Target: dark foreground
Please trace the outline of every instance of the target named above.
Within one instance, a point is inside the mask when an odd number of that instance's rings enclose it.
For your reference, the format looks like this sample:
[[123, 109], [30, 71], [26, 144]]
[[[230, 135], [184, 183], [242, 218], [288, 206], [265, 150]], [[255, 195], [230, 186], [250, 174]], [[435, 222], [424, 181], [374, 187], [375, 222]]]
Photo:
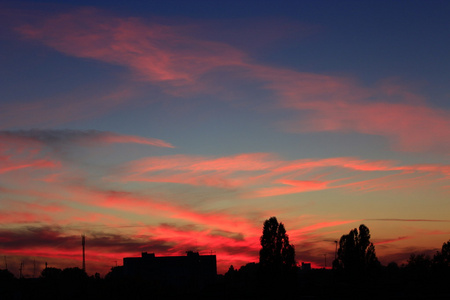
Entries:
[[374, 276], [365, 276], [351, 277], [328, 270], [319, 270], [299, 271], [288, 276], [278, 277], [258, 273], [256, 265], [237, 271], [229, 272], [224, 276], [218, 276], [214, 283], [206, 285], [194, 281], [181, 283], [164, 283], [135, 278], [126, 278], [119, 276], [107, 276], [103, 278], [96, 276], [89, 277], [74, 273], [65, 277], [26, 279], [19, 279], [3, 274], [0, 280], [0, 299], [176, 299], [328, 299], [450, 299], [450, 274], [431, 274], [406, 272], [400, 268], [383, 268]]

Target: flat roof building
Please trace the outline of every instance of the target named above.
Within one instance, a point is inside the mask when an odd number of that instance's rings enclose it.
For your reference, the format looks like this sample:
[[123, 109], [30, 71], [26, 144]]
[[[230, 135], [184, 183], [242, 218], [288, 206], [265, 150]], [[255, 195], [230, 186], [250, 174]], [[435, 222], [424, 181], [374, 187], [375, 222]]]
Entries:
[[214, 282], [217, 276], [217, 270], [216, 255], [201, 255], [197, 252], [188, 251], [186, 256], [162, 256], [158, 257], [153, 253], [142, 252], [141, 257], [128, 257], [123, 259], [124, 273], [125, 277], [135, 277], [144, 279], [150, 281], [157, 286], [164, 287], [172, 287], [201, 288], [209, 284]]

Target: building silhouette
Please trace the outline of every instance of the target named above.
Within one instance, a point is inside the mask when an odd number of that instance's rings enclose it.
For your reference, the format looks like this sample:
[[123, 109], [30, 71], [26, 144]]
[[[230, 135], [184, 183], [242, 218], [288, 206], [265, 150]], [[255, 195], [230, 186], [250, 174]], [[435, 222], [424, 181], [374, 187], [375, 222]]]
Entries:
[[302, 262], [301, 266], [301, 270], [305, 271], [309, 271], [313, 268], [311, 268], [311, 263], [308, 263]]
[[161, 287], [166, 287], [189, 288], [198, 289], [214, 282], [217, 276], [217, 270], [216, 255], [199, 255], [199, 252], [188, 251], [186, 256], [157, 256], [153, 253], [142, 252], [142, 257], [128, 257], [123, 259], [124, 272], [124, 276], [131, 278], [138, 278], [150, 281], [153, 285]]

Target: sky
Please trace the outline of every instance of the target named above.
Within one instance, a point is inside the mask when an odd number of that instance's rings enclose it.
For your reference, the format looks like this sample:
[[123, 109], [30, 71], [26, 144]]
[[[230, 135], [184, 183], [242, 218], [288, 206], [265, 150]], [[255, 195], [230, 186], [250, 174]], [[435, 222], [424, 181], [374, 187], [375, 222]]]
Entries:
[[145, 252], [162, 255], [184, 255], [188, 250], [217, 255], [218, 273], [258, 261], [263, 221], [275, 215], [285, 226], [299, 262], [311, 262], [313, 267], [330, 267], [335, 254], [335, 241], [362, 223], [369, 227], [378, 258], [383, 263], [405, 263], [411, 253], [433, 255], [450, 237], [450, 55], [450, 3], [446, 1], [65, 1], [0, 1], [0, 256], [0, 269], [6, 267], [17, 276], [22, 261], [24, 277], [37, 276], [47, 263], [50, 268], [81, 267], [81, 235], [86, 235], [86, 272], [91, 275], [98, 271], [103, 277], [113, 266], [122, 265], [122, 259]]

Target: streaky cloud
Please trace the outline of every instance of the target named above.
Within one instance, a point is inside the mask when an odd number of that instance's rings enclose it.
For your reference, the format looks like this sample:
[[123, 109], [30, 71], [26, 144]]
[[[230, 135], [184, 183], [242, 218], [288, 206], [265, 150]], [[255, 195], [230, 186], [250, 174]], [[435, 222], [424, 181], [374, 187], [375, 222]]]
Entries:
[[[365, 160], [352, 157], [341, 157], [314, 159], [284, 160], [271, 153], [247, 153], [221, 157], [207, 157], [187, 155], [175, 155], [148, 157], [129, 162], [123, 165], [118, 180], [122, 182], [152, 182], [184, 184], [194, 186], [205, 186], [228, 189], [241, 189], [244, 197], [267, 197], [340, 188], [354, 189], [363, 191], [372, 190], [385, 190], [395, 188], [405, 188], [414, 183], [424, 185], [449, 179], [450, 173], [449, 166], [444, 164], [430, 164], [398, 165], [397, 161], [375, 160]], [[327, 178], [327, 170], [343, 171], [341, 178]], [[313, 175], [315, 171], [320, 171], [324, 176]], [[372, 174], [377, 177], [372, 178], [366, 177]], [[351, 176], [347, 172], [353, 172]]]
[[402, 219], [392, 218], [388, 218], [386, 219], [366, 219], [364, 220], [371, 221], [379, 221], [396, 222], [450, 222], [450, 220], [429, 219]]
[[3, 140], [28, 140], [49, 145], [53, 145], [73, 143], [89, 146], [104, 143], [108, 144], [115, 143], [131, 143], [149, 145], [159, 147], [174, 148], [174, 146], [169, 143], [159, 139], [142, 137], [131, 135], [125, 135], [107, 131], [91, 130], [84, 130], [62, 129], [63, 130], [51, 129], [42, 130], [40, 129], [29, 129], [31, 130], [0, 131], [0, 142]]
[[227, 69], [234, 78], [259, 81], [264, 87], [276, 94], [274, 101], [282, 108], [308, 114], [302, 118], [287, 121], [286, 130], [292, 132], [356, 132], [368, 135], [374, 135], [386, 137], [396, 150], [411, 152], [423, 152], [427, 151], [448, 152], [449, 148], [447, 141], [450, 131], [450, 111], [446, 109], [438, 109], [429, 105], [424, 98], [410, 91], [411, 87], [406, 87], [390, 82], [383, 83], [379, 86], [368, 88], [350, 78], [303, 72], [259, 64], [252, 62], [248, 54], [226, 43], [197, 38], [179, 26], [151, 23], [138, 18], [125, 18], [110, 16], [98, 10], [85, 8], [67, 13], [50, 16], [37, 22], [16, 27], [15, 31], [24, 39], [37, 41], [62, 53], [76, 57], [86, 58], [127, 67], [139, 80], [153, 83], [161, 87], [167, 94], [181, 96], [211, 92], [223, 87], [219, 81], [213, 82], [202, 79], [205, 75], [217, 71]]
[[413, 238], [414, 237], [408, 236], [401, 236], [396, 238], [390, 239], [385, 239], [377, 241], [374, 241], [374, 245], [379, 245], [388, 244], [396, 242]]

